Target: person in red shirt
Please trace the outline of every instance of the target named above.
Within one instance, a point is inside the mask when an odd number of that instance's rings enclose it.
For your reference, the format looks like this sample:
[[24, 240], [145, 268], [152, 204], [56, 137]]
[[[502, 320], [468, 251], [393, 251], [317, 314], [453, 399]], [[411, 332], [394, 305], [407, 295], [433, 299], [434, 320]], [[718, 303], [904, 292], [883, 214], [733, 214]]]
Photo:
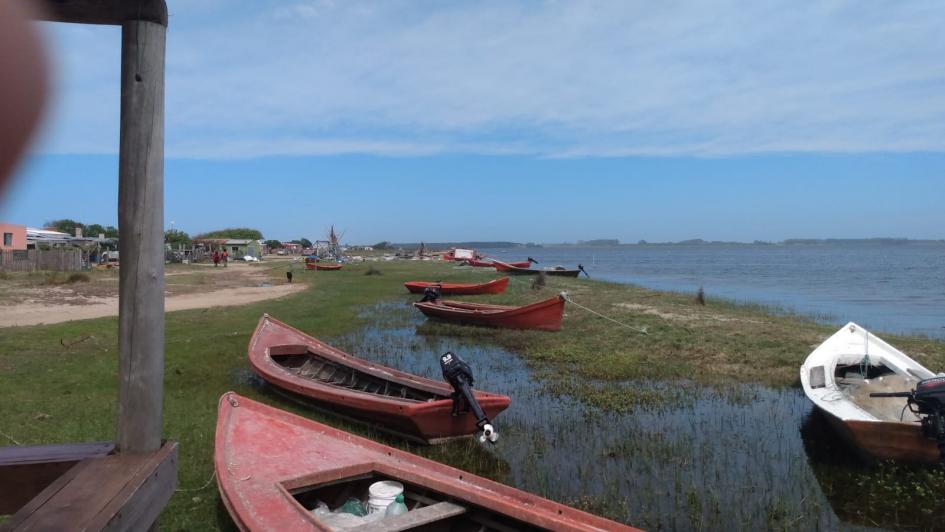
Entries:
[[221, 257], [224, 267], [227, 267], [228, 259], [228, 253], [224, 248], [224, 250]]
[[217, 267], [218, 266], [221, 259], [221, 255], [220, 255], [219, 251], [214, 251], [212, 258], [215, 267]]

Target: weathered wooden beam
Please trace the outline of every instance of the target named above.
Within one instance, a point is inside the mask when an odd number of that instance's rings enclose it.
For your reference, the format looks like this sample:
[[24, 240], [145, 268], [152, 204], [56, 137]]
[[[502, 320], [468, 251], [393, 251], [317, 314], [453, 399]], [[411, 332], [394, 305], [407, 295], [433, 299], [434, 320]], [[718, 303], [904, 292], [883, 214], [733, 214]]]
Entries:
[[166, 27], [156, 22], [133, 20], [122, 24], [121, 109], [119, 159], [119, 228], [120, 234], [119, 341], [118, 452], [142, 453], [157, 450], [161, 445], [164, 364], [164, 241], [163, 222], [164, 178], [164, 87]]
[[54, 481], [14, 514], [7, 523], [0, 525], [0, 531], [75, 530], [134, 531], [147, 530], [154, 522], [175, 491], [177, 478], [176, 474], [178, 455], [177, 442], [167, 442], [156, 453], [122, 454], [83, 460]]
[[168, 22], [167, 8], [164, 0], [34, 0], [36, 7], [34, 16], [40, 20], [71, 23], [115, 25], [121, 25], [128, 21], [135, 20], [147, 21], [166, 26]]

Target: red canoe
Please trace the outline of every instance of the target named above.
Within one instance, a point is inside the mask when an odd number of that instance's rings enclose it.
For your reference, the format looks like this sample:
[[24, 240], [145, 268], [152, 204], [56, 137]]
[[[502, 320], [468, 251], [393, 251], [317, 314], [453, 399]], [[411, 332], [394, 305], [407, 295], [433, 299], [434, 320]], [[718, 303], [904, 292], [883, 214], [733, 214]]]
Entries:
[[[248, 350], [250, 362], [255, 372], [272, 385], [305, 400], [306, 404], [369, 423], [382, 430], [425, 443], [437, 443], [451, 439], [473, 435], [477, 431], [475, 415], [452, 416], [452, 387], [444, 381], [435, 381], [362, 360], [343, 352], [264, 314], [250, 342]], [[476, 396], [488, 419], [493, 419], [510, 405], [510, 397], [477, 391]]]
[[[495, 262], [491, 259], [486, 261], [482, 261], [473, 259], [468, 259], [464, 262], [470, 266], [475, 267], [495, 267]], [[502, 263], [513, 266], [523, 268], [529, 268], [531, 264], [531, 261], [524, 261], [520, 262]]]
[[321, 271], [336, 271], [341, 269], [344, 266], [340, 264], [327, 264], [315, 263], [315, 269]]
[[314, 262], [310, 262], [306, 261], [305, 264], [305, 269], [308, 270], [316, 270], [318, 265]]
[[516, 530], [628, 531], [634, 529], [412, 454], [368, 440], [251, 400], [229, 391], [220, 398], [215, 439], [214, 467], [222, 500], [237, 527], [244, 531], [302, 531], [331, 530], [315, 515], [316, 501], [323, 501], [332, 509], [342, 505], [349, 496], [363, 496], [374, 481], [395, 480], [405, 485], [404, 498], [409, 510], [406, 514], [385, 518], [368, 526], [372, 530], [403, 530], [410, 529], [503, 531]]
[[440, 283], [417, 281], [405, 282], [404, 285], [410, 293], [418, 293], [422, 294], [427, 287], [436, 287], [442, 295], [467, 295], [490, 294], [496, 294], [504, 292], [507, 288], [509, 281], [508, 276], [483, 283]]
[[561, 328], [565, 299], [560, 295], [549, 299], [522, 306], [495, 305], [444, 300], [413, 303], [416, 307], [428, 317], [463, 323], [507, 328], [557, 331]]

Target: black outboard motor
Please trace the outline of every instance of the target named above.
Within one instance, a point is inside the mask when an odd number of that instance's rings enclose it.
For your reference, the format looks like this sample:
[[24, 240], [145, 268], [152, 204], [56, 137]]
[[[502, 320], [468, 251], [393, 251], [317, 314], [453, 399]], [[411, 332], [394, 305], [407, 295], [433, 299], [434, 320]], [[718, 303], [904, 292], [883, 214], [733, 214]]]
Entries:
[[583, 266], [584, 265], [578, 264], [578, 268], [580, 271], [584, 273], [587, 278], [590, 278], [589, 274], [586, 271]]
[[424, 291], [424, 297], [419, 302], [434, 302], [440, 298], [440, 294], [439, 289], [435, 286], [428, 286]]
[[453, 403], [453, 416], [461, 415], [471, 411], [477, 420], [477, 428], [482, 431], [480, 442], [488, 441], [494, 444], [498, 438], [498, 434], [479, 404], [472, 391], [474, 380], [470, 366], [457, 355], [451, 352], [446, 352], [440, 358], [441, 369], [444, 379], [455, 389], [452, 395]]
[[945, 463], [945, 376], [938, 376], [922, 380], [917, 384], [915, 390], [906, 392], [876, 393], [871, 393], [869, 397], [907, 397], [907, 404], [912, 412], [920, 416], [924, 437], [936, 440], [942, 462]]

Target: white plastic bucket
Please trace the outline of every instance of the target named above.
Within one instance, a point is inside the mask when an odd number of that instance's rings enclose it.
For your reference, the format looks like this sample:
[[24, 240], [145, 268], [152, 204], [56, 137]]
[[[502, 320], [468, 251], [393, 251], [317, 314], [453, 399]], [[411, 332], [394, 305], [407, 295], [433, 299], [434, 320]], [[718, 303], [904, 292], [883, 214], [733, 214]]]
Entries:
[[384, 512], [388, 506], [396, 499], [396, 497], [404, 492], [404, 487], [402, 483], [395, 481], [379, 481], [370, 485], [369, 490], [369, 499], [368, 501], [369, 513]]

